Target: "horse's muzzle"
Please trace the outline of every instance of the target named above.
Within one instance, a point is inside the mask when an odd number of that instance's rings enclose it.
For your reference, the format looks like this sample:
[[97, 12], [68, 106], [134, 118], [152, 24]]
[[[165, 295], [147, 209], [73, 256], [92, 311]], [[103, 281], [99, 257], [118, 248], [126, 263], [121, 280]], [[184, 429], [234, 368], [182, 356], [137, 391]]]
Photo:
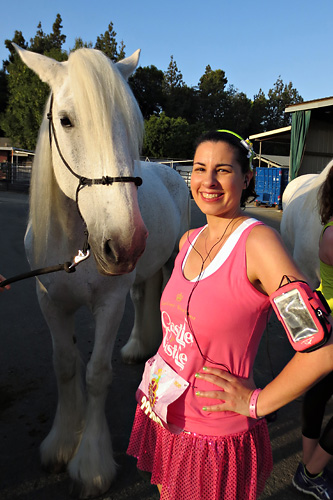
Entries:
[[94, 252], [94, 248], [92, 247], [99, 273], [107, 275], [120, 275], [129, 273], [133, 271], [138, 261], [145, 249], [148, 232], [145, 230], [136, 233], [132, 241], [127, 245], [121, 245], [119, 241], [111, 239], [105, 241], [100, 253]]

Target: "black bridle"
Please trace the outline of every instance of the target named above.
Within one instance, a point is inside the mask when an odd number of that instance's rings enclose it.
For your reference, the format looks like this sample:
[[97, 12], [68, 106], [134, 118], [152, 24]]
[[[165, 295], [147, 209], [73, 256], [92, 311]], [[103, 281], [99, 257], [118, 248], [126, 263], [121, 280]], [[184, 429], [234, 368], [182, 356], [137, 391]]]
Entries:
[[0, 287], [4, 287], [8, 284], [25, 279], [27, 278], [59, 271], [64, 270], [69, 273], [71, 273], [75, 271], [78, 264], [90, 256], [90, 248], [88, 240], [89, 235], [86, 223], [79, 208], [78, 197], [80, 190], [87, 186], [98, 185], [104, 185], [109, 186], [117, 182], [125, 183], [132, 182], [138, 187], [142, 184], [142, 177], [121, 176], [115, 177], [104, 176], [100, 178], [93, 179], [81, 176], [74, 171], [64, 157], [60, 148], [57, 137], [53, 121], [52, 111], [53, 109], [53, 94], [51, 94], [49, 112], [46, 114], [49, 121], [49, 135], [50, 147], [52, 150], [52, 136], [58, 153], [62, 161], [71, 174], [79, 180], [76, 190], [75, 201], [78, 212], [83, 222], [84, 226], [85, 241], [83, 247], [74, 258], [72, 262], [66, 262], [63, 264], [33, 270], [29, 272], [17, 275], [1, 282]]
[[66, 160], [60, 148], [57, 137], [53, 121], [53, 94], [51, 94], [49, 112], [46, 114], [49, 121], [49, 135], [50, 147], [52, 150], [52, 136], [58, 153], [62, 161], [71, 174], [76, 177], [79, 181], [76, 191], [75, 200], [77, 209], [85, 227], [84, 231], [86, 238], [83, 248], [84, 254], [89, 248], [87, 226], [79, 208], [78, 197], [80, 190], [87, 186], [98, 185], [104, 185], [109, 186], [115, 183], [127, 183], [132, 182], [138, 187], [143, 184], [142, 177], [122, 176], [112, 177], [108, 176], [104, 176], [94, 179], [81, 176], [74, 171]]

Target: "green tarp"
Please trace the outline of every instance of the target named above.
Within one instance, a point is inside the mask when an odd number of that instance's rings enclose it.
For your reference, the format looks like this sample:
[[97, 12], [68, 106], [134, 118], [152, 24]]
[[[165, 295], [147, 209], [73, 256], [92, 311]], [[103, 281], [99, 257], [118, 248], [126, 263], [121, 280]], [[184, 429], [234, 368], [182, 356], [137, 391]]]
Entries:
[[304, 151], [305, 143], [310, 121], [311, 115], [310, 109], [305, 111], [292, 112], [291, 142], [290, 149], [290, 180], [294, 179], [297, 175], [300, 167]]

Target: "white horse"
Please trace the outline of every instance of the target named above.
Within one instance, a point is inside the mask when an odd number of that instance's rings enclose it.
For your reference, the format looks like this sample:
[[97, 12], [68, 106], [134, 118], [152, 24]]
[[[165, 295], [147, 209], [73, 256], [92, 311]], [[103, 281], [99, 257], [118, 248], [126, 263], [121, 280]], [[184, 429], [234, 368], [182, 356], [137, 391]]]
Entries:
[[[129, 341], [123, 350], [123, 358], [129, 362], [145, 358], [157, 349], [161, 336], [159, 302], [162, 288], [170, 274], [179, 239], [189, 226], [189, 195], [187, 186], [179, 174], [166, 166], [138, 161], [143, 134], [142, 115], [126, 81], [138, 64], [139, 51], [115, 65], [98, 50], [80, 49], [70, 54], [68, 62], [61, 62], [15, 47], [22, 60], [51, 87], [51, 94], [40, 130], [32, 174], [30, 200], [30, 220], [25, 239], [26, 252], [31, 267], [41, 267], [67, 261], [81, 250], [87, 233], [93, 257], [80, 264], [73, 275], [62, 272], [45, 275], [37, 280], [37, 292], [40, 305], [51, 332], [53, 345], [53, 362], [58, 384], [58, 405], [52, 429], [41, 445], [42, 465], [54, 471], [66, 466], [73, 481], [73, 492], [83, 498], [100, 495], [109, 488], [116, 471], [104, 405], [112, 377], [111, 356], [116, 335], [124, 310], [126, 297], [130, 289], [135, 309], [135, 322]], [[74, 312], [84, 304], [91, 310], [96, 323], [94, 347], [85, 374], [85, 390], [81, 378], [81, 359], [74, 341]]]
[[283, 212], [280, 229], [282, 238], [301, 270], [308, 278], [309, 282], [313, 288], [317, 287], [320, 281], [319, 264], [319, 240], [322, 227], [318, 210], [317, 199], [319, 188], [325, 180], [333, 164], [332, 160], [320, 174], [308, 174], [297, 177], [288, 184], [283, 194]]

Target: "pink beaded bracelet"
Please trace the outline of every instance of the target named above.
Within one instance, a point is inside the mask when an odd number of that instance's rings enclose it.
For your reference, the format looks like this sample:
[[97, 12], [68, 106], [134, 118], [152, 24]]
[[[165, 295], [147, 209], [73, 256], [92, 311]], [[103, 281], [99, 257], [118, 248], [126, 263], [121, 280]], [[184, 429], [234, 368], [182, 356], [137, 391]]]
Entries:
[[252, 392], [249, 405], [249, 411], [250, 417], [256, 419], [261, 418], [257, 416], [257, 403], [258, 397], [262, 389], [257, 389]]

